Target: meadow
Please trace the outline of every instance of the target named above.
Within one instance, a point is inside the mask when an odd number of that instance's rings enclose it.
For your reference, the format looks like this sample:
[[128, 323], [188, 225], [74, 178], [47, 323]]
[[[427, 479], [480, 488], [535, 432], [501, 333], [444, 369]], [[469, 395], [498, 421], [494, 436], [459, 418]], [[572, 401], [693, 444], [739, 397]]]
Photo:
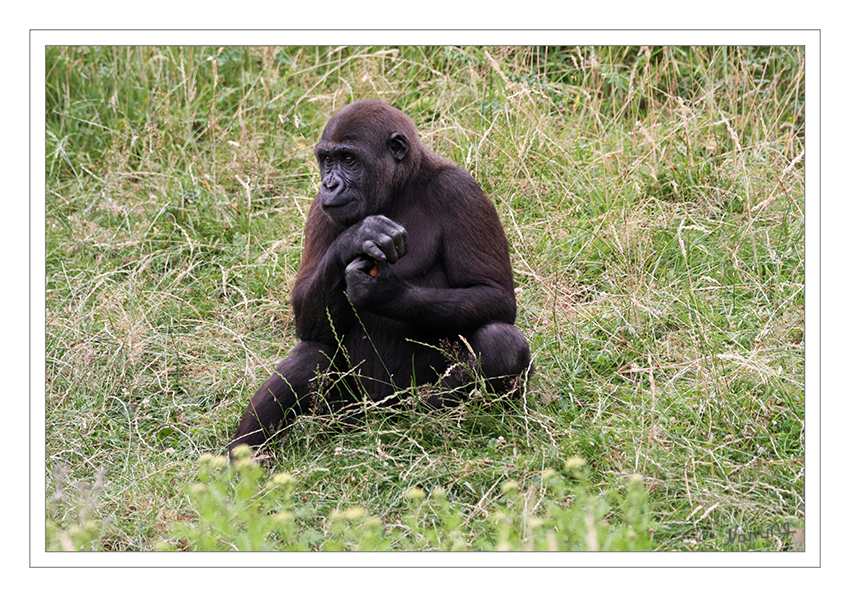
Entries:
[[[46, 62], [46, 549], [111, 551], [190, 550], [796, 550], [804, 542], [804, 267], [805, 77], [802, 47], [109, 47], [48, 47]], [[289, 295], [299, 263], [305, 216], [319, 183], [312, 150], [328, 117], [348, 102], [366, 98], [384, 100], [412, 116], [427, 147], [467, 168], [494, 202], [509, 239], [518, 304], [517, 324], [529, 339], [536, 368], [531, 385], [518, 406], [479, 390], [462, 406], [433, 414], [410, 408], [367, 408], [364, 424], [349, 430], [331, 416], [300, 417], [284, 432], [260, 464], [244, 459], [229, 467], [222, 456], [250, 396], [296, 342]]]

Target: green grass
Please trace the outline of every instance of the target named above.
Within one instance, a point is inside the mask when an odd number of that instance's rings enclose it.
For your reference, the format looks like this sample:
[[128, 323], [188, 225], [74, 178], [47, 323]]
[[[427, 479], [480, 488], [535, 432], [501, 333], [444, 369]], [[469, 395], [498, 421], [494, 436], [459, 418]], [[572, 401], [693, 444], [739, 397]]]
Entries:
[[[48, 549], [131, 550], [223, 548], [330, 549], [548, 549], [551, 530], [558, 549], [794, 550], [794, 534], [728, 544], [729, 531], [755, 532], [777, 523], [803, 532], [804, 497], [804, 74], [801, 47], [476, 48], [236, 48], [176, 47], [49, 48], [47, 52], [46, 419]], [[382, 99], [411, 114], [428, 146], [470, 170], [493, 200], [509, 235], [518, 299], [518, 325], [530, 339], [537, 370], [525, 403], [513, 410], [491, 395], [439, 415], [371, 410], [364, 426], [344, 431], [332, 420], [304, 417], [285, 433], [261, 468], [245, 476], [211, 467], [208, 454], [222, 454], [249, 397], [296, 341], [289, 294], [299, 262], [304, 218], [318, 183], [311, 150], [329, 116], [342, 105], [359, 98]], [[210, 504], [234, 515], [202, 541]], [[294, 480], [280, 496], [267, 489], [278, 472]], [[570, 476], [575, 457], [585, 461], [580, 477]], [[282, 528], [272, 521], [280, 511], [292, 515]]]

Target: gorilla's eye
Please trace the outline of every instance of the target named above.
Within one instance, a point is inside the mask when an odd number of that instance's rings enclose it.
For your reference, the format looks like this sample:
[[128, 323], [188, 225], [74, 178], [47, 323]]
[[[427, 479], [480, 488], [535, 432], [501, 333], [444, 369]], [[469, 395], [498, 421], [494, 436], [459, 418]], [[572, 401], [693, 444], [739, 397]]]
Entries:
[[343, 158], [344, 162], [349, 165], [353, 163], [354, 163], [355, 160], [353, 156], [349, 154], [345, 154]]
[[332, 159], [329, 155], [325, 155], [323, 159], [325, 165], [331, 165], [332, 163]]

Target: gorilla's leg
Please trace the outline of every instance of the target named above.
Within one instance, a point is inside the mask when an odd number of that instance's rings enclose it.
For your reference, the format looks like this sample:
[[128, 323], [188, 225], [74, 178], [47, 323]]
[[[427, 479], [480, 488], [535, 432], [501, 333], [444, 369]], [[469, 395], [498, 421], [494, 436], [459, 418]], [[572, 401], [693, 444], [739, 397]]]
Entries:
[[476, 330], [467, 341], [474, 352], [474, 358], [466, 349], [457, 363], [452, 364], [440, 382], [439, 393], [428, 396], [427, 403], [432, 407], [452, 406], [458, 404], [472, 388], [476, 377], [484, 380], [490, 392], [513, 399], [522, 391], [526, 378], [526, 371], [530, 372], [531, 357], [528, 342], [520, 330], [512, 325], [504, 323], [490, 323]]
[[524, 374], [529, 369], [531, 362], [529, 346], [527, 340], [520, 330], [512, 325], [504, 323], [492, 323], [481, 327], [475, 333], [470, 342], [476, 354], [478, 365], [478, 372], [487, 382], [489, 388], [492, 392], [502, 395], [521, 388], [521, 382], [525, 379]]
[[311, 342], [302, 342], [295, 346], [289, 355], [277, 364], [275, 373], [260, 387], [251, 400], [243, 416], [230, 446], [230, 453], [238, 445], [245, 444], [255, 449], [266, 441], [284, 419], [306, 412], [319, 391], [317, 376], [317, 372], [328, 371], [331, 366], [330, 351], [325, 345]]

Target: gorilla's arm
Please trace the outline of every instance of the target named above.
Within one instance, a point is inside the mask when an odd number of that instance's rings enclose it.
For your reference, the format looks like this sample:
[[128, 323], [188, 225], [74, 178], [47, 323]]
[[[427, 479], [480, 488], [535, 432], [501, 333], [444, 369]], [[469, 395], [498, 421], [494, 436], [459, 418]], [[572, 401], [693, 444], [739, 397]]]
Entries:
[[375, 267], [370, 259], [354, 259], [345, 270], [347, 293], [355, 306], [385, 317], [407, 322], [419, 327], [442, 332], [456, 332], [475, 329], [489, 322], [514, 323], [516, 314], [515, 300], [508, 248], [495, 207], [464, 170], [457, 169], [443, 175], [443, 184], [434, 184], [418, 199], [435, 202], [440, 217], [419, 219], [416, 226], [430, 228], [425, 235], [437, 237], [432, 254], [423, 254], [419, 246], [405, 259], [414, 259], [424, 265], [415, 267], [406, 264], [408, 270], [426, 270], [430, 262], [444, 273], [444, 280], [429, 284], [424, 277], [414, 281], [400, 279], [386, 262], [377, 262], [377, 276], [369, 272]]
[[374, 260], [359, 258], [350, 264], [346, 271], [347, 293], [355, 306], [376, 314], [437, 332], [452, 333], [475, 329], [489, 322], [514, 323], [516, 312], [513, 293], [496, 283], [487, 281], [460, 288], [446, 288], [417, 285], [399, 279], [385, 262], [377, 262], [377, 275], [373, 276], [370, 271], [375, 269]]
[[333, 238], [338, 229], [324, 217], [319, 207], [314, 202], [306, 228], [305, 246], [301, 264], [292, 294], [292, 301], [296, 322], [296, 334], [300, 340], [320, 342], [326, 344], [335, 344], [334, 327], [340, 334], [347, 330], [353, 314], [345, 294], [345, 267], [361, 254], [375, 261], [394, 263], [408, 252], [407, 233], [404, 228], [384, 216], [371, 216], [345, 230]]

